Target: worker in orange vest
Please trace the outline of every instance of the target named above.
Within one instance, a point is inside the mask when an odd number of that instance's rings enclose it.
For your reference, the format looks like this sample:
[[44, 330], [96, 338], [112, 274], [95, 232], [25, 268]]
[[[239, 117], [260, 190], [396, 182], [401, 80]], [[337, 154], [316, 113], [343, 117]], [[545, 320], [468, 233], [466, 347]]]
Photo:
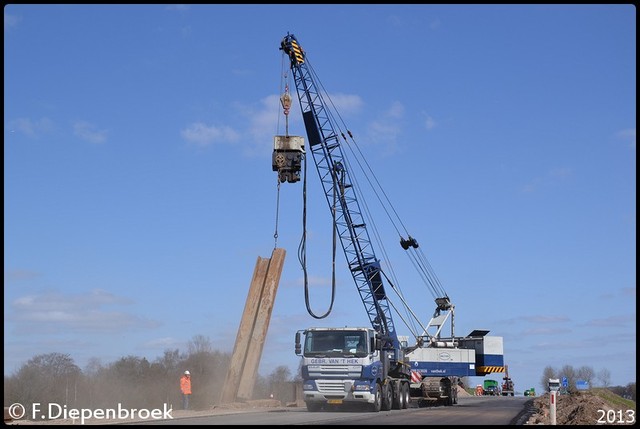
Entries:
[[180, 379], [180, 387], [182, 395], [183, 403], [183, 410], [187, 410], [189, 406], [189, 398], [192, 393], [191, 388], [191, 382], [190, 373], [187, 369]]

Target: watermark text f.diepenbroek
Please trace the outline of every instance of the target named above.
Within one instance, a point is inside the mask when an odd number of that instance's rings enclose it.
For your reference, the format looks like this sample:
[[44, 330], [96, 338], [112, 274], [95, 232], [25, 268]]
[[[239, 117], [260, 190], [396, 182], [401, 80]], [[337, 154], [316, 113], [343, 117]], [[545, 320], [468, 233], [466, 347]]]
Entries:
[[85, 408], [71, 408], [66, 405], [62, 405], [54, 403], [43, 404], [35, 402], [29, 408], [19, 403], [12, 404], [8, 409], [9, 416], [13, 419], [47, 420], [66, 419], [80, 420], [81, 425], [90, 419], [101, 420], [156, 420], [173, 419], [172, 412], [172, 408], [166, 404], [163, 404], [163, 408], [147, 409], [125, 408], [119, 402], [116, 408], [93, 409]]

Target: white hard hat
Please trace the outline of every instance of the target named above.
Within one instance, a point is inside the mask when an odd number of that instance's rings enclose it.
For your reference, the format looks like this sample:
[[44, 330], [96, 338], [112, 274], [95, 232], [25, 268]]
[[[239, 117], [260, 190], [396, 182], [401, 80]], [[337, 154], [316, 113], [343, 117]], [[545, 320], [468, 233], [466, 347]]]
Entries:
[[187, 369], [184, 373], [186, 375], [190, 375], [190, 373]]

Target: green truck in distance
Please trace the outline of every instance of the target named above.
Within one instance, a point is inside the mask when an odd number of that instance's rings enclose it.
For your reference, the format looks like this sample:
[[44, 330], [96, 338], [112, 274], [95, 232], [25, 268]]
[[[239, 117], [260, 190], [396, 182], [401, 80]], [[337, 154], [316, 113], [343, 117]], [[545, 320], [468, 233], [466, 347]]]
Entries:
[[483, 395], [494, 396], [498, 396], [499, 394], [499, 386], [498, 381], [490, 379], [486, 379], [488, 380], [484, 380], [483, 391]]

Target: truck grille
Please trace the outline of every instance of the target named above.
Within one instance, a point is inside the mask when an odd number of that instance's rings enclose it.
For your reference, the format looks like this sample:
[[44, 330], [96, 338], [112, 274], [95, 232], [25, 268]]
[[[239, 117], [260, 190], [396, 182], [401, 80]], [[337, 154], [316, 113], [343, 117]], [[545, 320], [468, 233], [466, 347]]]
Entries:
[[357, 365], [316, 365], [312, 366], [309, 366], [309, 376], [312, 378], [360, 378], [362, 371], [361, 366]]
[[334, 380], [336, 381], [328, 380], [317, 380], [316, 382], [319, 392], [324, 393], [336, 393], [341, 392], [339, 393], [345, 392], [345, 385], [344, 381], [340, 380]]

